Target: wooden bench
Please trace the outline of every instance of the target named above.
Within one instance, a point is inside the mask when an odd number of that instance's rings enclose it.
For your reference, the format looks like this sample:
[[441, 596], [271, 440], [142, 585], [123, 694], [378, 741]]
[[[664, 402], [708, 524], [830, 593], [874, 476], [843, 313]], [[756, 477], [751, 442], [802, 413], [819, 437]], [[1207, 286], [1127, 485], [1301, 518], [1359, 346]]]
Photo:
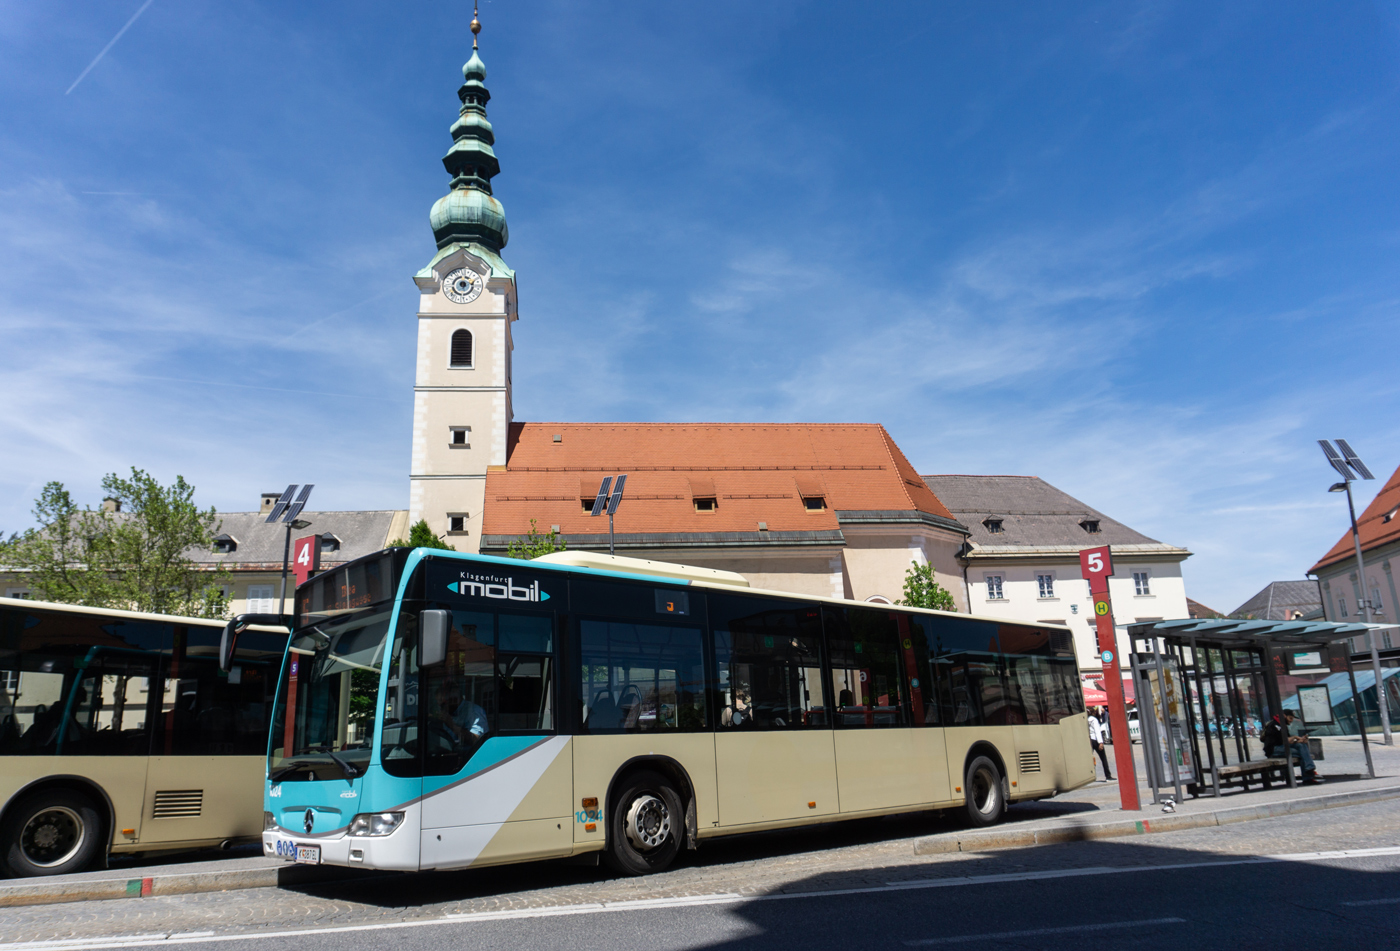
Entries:
[[1217, 767], [1216, 772], [1223, 787], [1228, 783], [1238, 782], [1247, 790], [1251, 781], [1251, 777], [1257, 774], [1264, 788], [1271, 788], [1272, 781], [1276, 779], [1286, 785], [1287, 777], [1283, 770], [1291, 767], [1287, 759], [1281, 758], [1269, 758]]

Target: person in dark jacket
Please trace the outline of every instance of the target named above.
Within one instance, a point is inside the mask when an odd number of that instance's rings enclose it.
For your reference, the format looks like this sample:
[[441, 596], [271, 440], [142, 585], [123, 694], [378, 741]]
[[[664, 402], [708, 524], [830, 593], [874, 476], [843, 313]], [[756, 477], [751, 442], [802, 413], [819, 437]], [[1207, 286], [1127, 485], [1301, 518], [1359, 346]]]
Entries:
[[1284, 710], [1282, 723], [1276, 715], [1263, 730], [1263, 744], [1266, 755], [1272, 758], [1281, 758], [1290, 759], [1299, 763], [1303, 771], [1302, 781], [1306, 784], [1319, 784], [1324, 781], [1317, 775], [1315, 763], [1312, 757], [1307, 735], [1291, 735], [1290, 728], [1297, 716], [1294, 711]]

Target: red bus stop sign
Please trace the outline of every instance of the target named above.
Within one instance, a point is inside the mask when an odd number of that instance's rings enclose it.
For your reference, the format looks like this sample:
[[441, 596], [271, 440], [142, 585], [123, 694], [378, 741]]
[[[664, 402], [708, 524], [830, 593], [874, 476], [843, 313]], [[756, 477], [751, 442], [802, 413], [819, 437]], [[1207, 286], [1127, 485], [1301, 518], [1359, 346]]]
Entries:
[[1088, 582], [1094, 606], [1097, 642], [1104, 675], [1103, 687], [1107, 695], [1110, 729], [1114, 742], [1115, 765], [1117, 769], [1122, 809], [1135, 811], [1140, 809], [1131, 739], [1128, 730], [1124, 692], [1109, 593], [1109, 579], [1113, 573], [1109, 546], [1080, 550], [1081, 573]]
[[305, 583], [312, 574], [320, 570], [320, 553], [319, 536], [312, 535], [296, 539], [293, 545], [293, 571], [298, 585]]

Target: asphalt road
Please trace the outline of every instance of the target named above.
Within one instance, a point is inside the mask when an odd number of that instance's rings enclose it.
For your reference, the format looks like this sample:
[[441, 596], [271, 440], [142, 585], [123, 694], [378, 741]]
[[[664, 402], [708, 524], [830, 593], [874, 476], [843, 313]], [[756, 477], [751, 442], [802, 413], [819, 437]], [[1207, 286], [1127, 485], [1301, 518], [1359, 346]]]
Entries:
[[[585, 949], [902, 949], [907, 947], [1082, 948], [1400, 948], [1400, 805], [1393, 801], [1218, 828], [1039, 848], [916, 858], [896, 823], [866, 823], [863, 840], [851, 843], [852, 827], [840, 828], [837, 848], [812, 848], [812, 835], [753, 836], [707, 847], [672, 872], [644, 879], [611, 879], [595, 869], [546, 864], [447, 874], [390, 877], [290, 891], [282, 889], [0, 910], [0, 934], [6, 942], [43, 941], [44, 950], [215, 945], [240, 949], [496, 948]], [[0, 951], [24, 946], [0, 942]]]

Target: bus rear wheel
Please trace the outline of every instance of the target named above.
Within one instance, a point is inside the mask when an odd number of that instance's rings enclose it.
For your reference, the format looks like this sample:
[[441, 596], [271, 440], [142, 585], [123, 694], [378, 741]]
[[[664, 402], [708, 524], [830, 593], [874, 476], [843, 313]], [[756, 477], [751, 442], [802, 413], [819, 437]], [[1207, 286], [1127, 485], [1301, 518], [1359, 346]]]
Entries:
[[104, 853], [104, 822], [98, 806], [86, 795], [67, 789], [56, 789], [30, 794], [11, 807], [0, 831], [0, 866], [12, 877], [43, 876], [79, 872], [94, 866]]
[[975, 826], [990, 826], [1001, 818], [1006, 805], [1002, 777], [995, 763], [988, 756], [977, 756], [969, 764], [965, 779], [965, 793], [966, 811], [970, 821]]
[[684, 814], [679, 795], [667, 779], [652, 771], [639, 771], [626, 777], [613, 804], [608, 849], [604, 857], [607, 865], [619, 873], [636, 876], [662, 871], [671, 864], [680, 849]]

